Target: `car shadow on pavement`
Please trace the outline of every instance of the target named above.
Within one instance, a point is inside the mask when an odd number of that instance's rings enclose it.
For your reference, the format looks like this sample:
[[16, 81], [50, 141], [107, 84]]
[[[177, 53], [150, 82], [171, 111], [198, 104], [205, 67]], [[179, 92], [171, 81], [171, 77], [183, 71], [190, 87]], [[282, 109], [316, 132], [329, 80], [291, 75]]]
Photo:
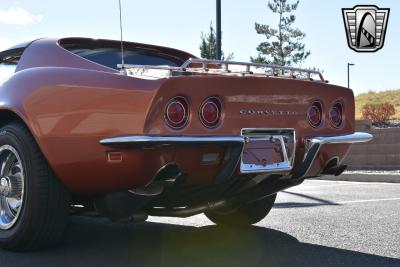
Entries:
[[238, 229], [213, 226], [195, 227], [156, 223], [144, 223], [128, 225], [113, 224], [102, 218], [89, 218], [76, 216], [71, 219], [70, 226], [62, 243], [58, 246], [49, 250], [29, 253], [15, 253], [0, 251], [0, 266], [145, 266], [235, 266], [349, 266], [400, 266], [400, 260], [346, 250], [299, 242], [295, 237], [273, 229], [257, 227]]
[[276, 203], [274, 204], [274, 208], [305, 208], [309, 207], [328, 206], [339, 206], [341, 205], [332, 201], [320, 198], [314, 197], [309, 195], [298, 193], [287, 191], [282, 191], [282, 193], [287, 194], [301, 198], [305, 199], [308, 201], [313, 201], [311, 202], [286, 202]]

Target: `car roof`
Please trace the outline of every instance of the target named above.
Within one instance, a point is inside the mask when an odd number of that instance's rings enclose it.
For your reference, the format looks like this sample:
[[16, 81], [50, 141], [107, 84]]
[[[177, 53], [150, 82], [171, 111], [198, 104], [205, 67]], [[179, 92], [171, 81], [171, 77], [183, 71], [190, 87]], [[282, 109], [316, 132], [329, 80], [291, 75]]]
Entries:
[[[123, 43], [126, 48], [136, 48], [148, 50], [152, 50], [162, 52], [179, 58], [184, 61], [190, 58], [196, 58], [196, 56], [184, 51], [177, 49], [168, 47], [149, 44], [135, 42], [125, 41], [124, 39]], [[63, 47], [66, 45], [91, 45], [95, 47], [98, 46], [110, 46], [121, 47], [121, 41], [119, 40], [104, 39], [100, 39], [77, 37], [68, 37], [66, 38], [59, 38], [58, 43]]]
[[[77, 45], [82, 44], [105, 45], [120, 45], [120, 40], [99, 39], [80, 37], [65, 37], [63, 38], [39, 38], [31, 41], [20, 43], [0, 52], [0, 63], [3, 58], [7, 57], [10, 55], [24, 51], [27, 47], [36, 41], [41, 40], [46, 40], [50, 41], [52, 40], [62, 46], [66, 44], [68, 45], [77, 44]], [[155, 50], [163, 52], [174, 56], [184, 61], [190, 58], [197, 58], [193, 55], [184, 51], [172, 48], [155, 45], [126, 41], [122, 42], [128, 47], [133, 47], [140, 48], [148, 50]]]

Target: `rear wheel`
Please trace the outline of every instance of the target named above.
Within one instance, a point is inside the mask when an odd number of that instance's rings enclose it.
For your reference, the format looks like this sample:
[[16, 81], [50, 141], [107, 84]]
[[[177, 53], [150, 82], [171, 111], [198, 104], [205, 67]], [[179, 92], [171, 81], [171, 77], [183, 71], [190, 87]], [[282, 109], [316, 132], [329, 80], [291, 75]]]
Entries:
[[23, 125], [16, 123], [10, 123], [0, 129], [0, 247], [14, 251], [35, 250], [48, 246], [58, 241], [62, 235], [66, 225], [69, 209], [69, 194], [53, 173], [31, 134]]
[[205, 212], [205, 215], [213, 222], [218, 225], [227, 226], [246, 226], [254, 224], [260, 221], [268, 215], [274, 204], [276, 198], [276, 194], [269, 196], [264, 198], [250, 203], [246, 203], [237, 208], [226, 208], [218, 210], [210, 211]]

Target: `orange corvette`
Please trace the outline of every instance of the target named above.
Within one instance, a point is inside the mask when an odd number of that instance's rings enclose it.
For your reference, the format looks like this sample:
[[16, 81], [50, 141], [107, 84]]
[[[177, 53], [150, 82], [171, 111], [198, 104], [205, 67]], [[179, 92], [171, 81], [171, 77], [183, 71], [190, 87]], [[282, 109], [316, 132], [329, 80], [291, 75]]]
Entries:
[[365, 133], [355, 133], [353, 92], [346, 88], [328, 84], [319, 72], [294, 68], [237, 62], [202, 60], [185, 52], [169, 48], [128, 42], [121, 43], [117, 41], [80, 38], [41, 39], [14, 47], [0, 53], [0, 246], [12, 250], [31, 250], [50, 245], [60, 239], [71, 211], [77, 212], [96, 211], [115, 221], [125, 222], [146, 220], [148, 215], [183, 217], [203, 213], [217, 224], [250, 225], [263, 219], [273, 206], [277, 192], [302, 183], [306, 178], [329, 174], [339, 175], [346, 169], [342, 162], [352, 143], [369, 141], [373, 136]]

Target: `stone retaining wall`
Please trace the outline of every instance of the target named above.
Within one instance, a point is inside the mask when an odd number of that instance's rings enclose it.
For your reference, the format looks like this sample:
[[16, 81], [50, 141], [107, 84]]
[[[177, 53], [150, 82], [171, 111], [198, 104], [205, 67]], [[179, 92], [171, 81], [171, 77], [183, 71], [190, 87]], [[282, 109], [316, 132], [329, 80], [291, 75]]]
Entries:
[[368, 132], [374, 135], [374, 138], [371, 142], [358, 144], [353, 145], [349, 153], [344, 162], [344, 164], [349, 165], [349, 169], [354, 170], [396, 170], [400, 169], [400, 128], [378, 129], [370, 129], [369, 125], [361, 122], [357, 124], [358, 131]]

